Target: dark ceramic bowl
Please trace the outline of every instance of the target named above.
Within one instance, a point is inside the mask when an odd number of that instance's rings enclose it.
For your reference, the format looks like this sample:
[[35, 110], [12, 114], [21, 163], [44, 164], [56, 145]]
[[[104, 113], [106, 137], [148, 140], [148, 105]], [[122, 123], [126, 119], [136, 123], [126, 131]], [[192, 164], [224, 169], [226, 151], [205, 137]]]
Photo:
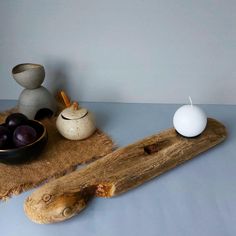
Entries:
[[36, 131], [38, 135], [37, 140], [32, 143], [25, 146], [19, 148], [5, 149], [0, 149], [0, 162], [7, 164], [20, 164], [31, 161], [39, 156], [39, 155], [43, 149], [47, 142], [47, 131], [44, 125], [41, 123], [37, 121], [33, 120], [29, 120], [28, 124], [32, 126]]

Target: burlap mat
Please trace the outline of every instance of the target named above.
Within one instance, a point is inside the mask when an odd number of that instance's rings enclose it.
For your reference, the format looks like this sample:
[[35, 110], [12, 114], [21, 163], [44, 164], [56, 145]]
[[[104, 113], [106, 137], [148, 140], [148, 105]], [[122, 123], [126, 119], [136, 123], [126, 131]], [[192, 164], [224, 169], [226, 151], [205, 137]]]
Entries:
[[[48, 142], [42, 154], [35, 160], [27, 164], [17, 165], [12, 166], [0, 163], [0, 200], [6, 199], [13, 195], [19, 194], [24, 191], [37, 186], [42, 183], [47, 181], [52, 178], [56, 178], [72, 171], [80, 164], [87, 163], [104, 156], [112, 151], [114, 147], [111, 139], [101, 131], [97, 130], [92, 136], [85, 140], [81, 141], [71, 141], [64, 138], [59, 134], [55, 126], [55, 118], [42, 121], [46, 126], [48, 133]], [[16, 110], [13, 109], [0, 114], [0, 123], [5, 122], [5, 117]]]

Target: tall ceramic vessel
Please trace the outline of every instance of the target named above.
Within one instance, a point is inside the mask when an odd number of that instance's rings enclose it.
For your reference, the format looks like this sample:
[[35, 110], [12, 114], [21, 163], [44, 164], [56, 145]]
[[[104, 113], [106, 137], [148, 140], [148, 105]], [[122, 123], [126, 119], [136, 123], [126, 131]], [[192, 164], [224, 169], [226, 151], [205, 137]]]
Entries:
[[43, 113], [48, 115], [52, 115], [56, 110], [56, 103], [54, 98], [51, 94], [45, 87], [41, 86], [44, 80], [45, 76], [45, 71], [43, 65], [28, 63], [24, 63], [26, 64], [21, 64], [17, 65], [12, 69], [12, 73], [13, 77], [18, 84], [25, 88], [21, 93], [19, 97], [18, 104], [19, 113], [20, 112], [24, 114], [30, 119], [34, 119], [41, 116], [40, 113]]

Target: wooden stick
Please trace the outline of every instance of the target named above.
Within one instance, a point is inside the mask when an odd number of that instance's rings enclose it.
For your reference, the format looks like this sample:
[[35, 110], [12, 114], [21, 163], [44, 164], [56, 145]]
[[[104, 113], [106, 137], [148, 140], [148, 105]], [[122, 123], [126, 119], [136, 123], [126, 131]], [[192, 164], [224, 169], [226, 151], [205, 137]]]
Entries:
[[61, 91], [60, 93], [64, 102], [64, 103], [66, 107], [70, 107], [71, 105], [69, 97], [68, 97], [64, 91]]
[[138, 186], [155, 177], [179, 165], [205, 151], [223, 141], [227, 135], [225, 127], [219, 122], [213, 119], [208, 119], [207, 127], [203, 133], [197, 137], [193, 138], [186, 138], [178, 134], [174, 129], [170, 129], [157, 134], [125, 147], [118, 149], [105, 157], [94, 162], [79, 171], [75, 171], [65, 176], [52, 181], [33, 192], [26, 200], [24, 206], [25, 212], [32, 221], [39, 223], [49, 223], [63, 221], [73, 216], [81, 211], [86, 205], [89, 199], [94, 196], [101, 197], [112, 197], [119, 194], [124, 193], [133, 188]]

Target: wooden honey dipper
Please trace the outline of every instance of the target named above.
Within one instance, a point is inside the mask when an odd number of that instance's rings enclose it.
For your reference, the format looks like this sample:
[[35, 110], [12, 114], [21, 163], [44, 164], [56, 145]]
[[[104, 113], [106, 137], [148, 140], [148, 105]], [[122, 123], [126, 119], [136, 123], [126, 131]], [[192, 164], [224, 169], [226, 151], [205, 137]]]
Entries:
[[118, 149], [104, 157], [88, 165], [84, 168], [73, 172], [50, 182], [41, 187], [31, 194], [26, 200], [24, 206], [25, 212], [30, 219], [37, 223], [50, 223], [62, 221], [72, 217], [85, 208], [90, 198], [94, 197], [112, 197], [125, 192], [144, 183], [149, 180], [179, 165], [223, 141], [227, 135], [224, 125], [214, 119], [208, 118], [207, 126], [204, 132], [200, 135], [194, 138], [186, 138], [178, 134], [173, 128], [152, 136], [146, 138], [133, 144]]

